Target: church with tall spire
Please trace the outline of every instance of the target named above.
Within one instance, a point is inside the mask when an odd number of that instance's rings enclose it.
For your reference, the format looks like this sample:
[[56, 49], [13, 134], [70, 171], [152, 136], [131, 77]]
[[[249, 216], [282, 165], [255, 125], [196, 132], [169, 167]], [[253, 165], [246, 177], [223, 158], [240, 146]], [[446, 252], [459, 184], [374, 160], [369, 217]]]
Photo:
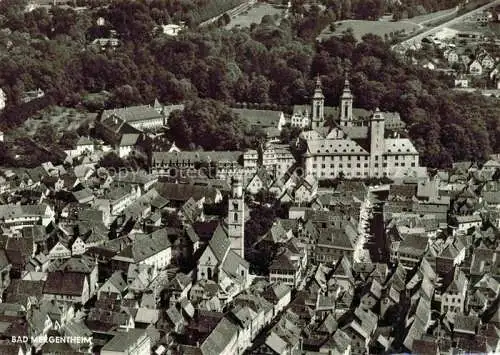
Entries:
[[245, 221], [245, 205], [242, 181], [238, 175], [232, 178], [231, 191], [228, 201], [228, 215], [226, 220], [218, 225], [213, 234], [207, 246], [199, 258], [197, 267], [196, 282], [204, 283], [213, 281], [221, 285], [225, 285], [226, 289], [218, 291], [222, 294], [226, 294], [228, 300], [249, 286], [250, 276], [249, 264], [245, 259], [245, 255], [244, 251], [245, 245], [244, 233]]
[[398, 175], [416, 174], [419, 169], [419, 154], [409, 138], [401, 138], [397, 132], [391, 132], [386, 129], [386, 117], [390, 117], [392, 121], [400, 119], [398, 113], [382, 112], [377, 108], [371, 111], [354, 107], [354, 98], [349, 81], [346, 77], [338, 107], [328, 107], [324, 105], [325, 97], [322, 90], [321, 81], [318, 76], [311, 105], [295, 106], [291, 121], [292, 125], [305, 128], [300, 137], [307, 142], [307, 150], [304, 155], [304, 166], [306, 175], [313, 176], [319, 180], [332, 179], [341, 176], [348, 178], [391, 177]]
[[364, 119], [368, 118], [370, 112], [366, 110], [353, 108], [354, 97], [351, 91], [349, 79], [345, 78], [344, 87], [340, 99], [340, 103], [339, 107], [333, 107], [325, 106], [325, 97], [322, 88], [321, 80], [318, 75], [311, 105], [294, 105], [293, 112], [290, 122], [292, 127], [309, 128], [313, 130], [320, 130], [325, 126], [326, 118], [332, 118], [342, 126], [355, 126], [356, 114]]
[[325, 98], [322, 91], [320, 77], [319, 79], [319, 75], [317, 78], [315, 90], [312, 101], [312, 108], [311, 129], [317, 129], [323, 126], [325, 118], [324, 115], [324, 100]]
[[346, 77], [344, 87], [340, 100], [340, 125], [345, 127], [349, 127], [353, 125], [353, 100], [354, 98], [351, 92], [349, 80]]

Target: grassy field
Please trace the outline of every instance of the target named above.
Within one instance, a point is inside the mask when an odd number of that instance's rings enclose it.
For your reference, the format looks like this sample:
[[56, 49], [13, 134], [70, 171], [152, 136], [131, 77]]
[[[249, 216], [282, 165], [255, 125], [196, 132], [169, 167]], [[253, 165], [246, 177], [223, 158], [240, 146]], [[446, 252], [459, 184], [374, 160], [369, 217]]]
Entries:
[[22, 126], [21, 126], [11, 133], [22, 135], [20, 136], [26, 135], [30, 137], [33, 137], [38, 127], [42, 124], [48, 124], [55, 128], [59, 136], [63, 134], [66, 131], [76, 131], [80, 125], [91, 118], [91, 114], [69, 108], [65, 108], [57, 106], [53, 106], [44, 110], [34, 117], [27, 119]]
[[324, 40], [332, 36], [340, 36], [350, 27], [353, 31], [353, 36], [359, 41], [364, 35], [369, 33], [377, 35], [383, 38], [386, 33], [388, 35], [392, 32], [402, 31], [406, 34], [419, 30], [421, 27], [414, 23], [407, 21], [390, 22], [388, 21], [376, 21], [354, 20], [343, 21], [335, 22], [336, 28], [334, 33], [330, 31], [329, 27], [325, 28], [318, 37], [318, 40]]
[[283, 9], [279, 9], [269, 4], [258, 2], [254, 7], [247, 11], [233, 18], [231, 18], [231, 22], [226, 26], [226, 29], [230, 29], [234, 27], [239, 27], [243, 28], [248, 27], [253, 23], [260, 23], [263, 16], [268, 15], [274, 16], [275, 15], [280, 15], [283, 13]]

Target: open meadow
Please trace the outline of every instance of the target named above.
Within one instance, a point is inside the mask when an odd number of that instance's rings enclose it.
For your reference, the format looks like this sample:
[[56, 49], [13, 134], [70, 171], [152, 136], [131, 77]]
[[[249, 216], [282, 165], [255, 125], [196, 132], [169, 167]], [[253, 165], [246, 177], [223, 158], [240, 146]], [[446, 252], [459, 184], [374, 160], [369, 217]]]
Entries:
[[404, 32], [404, 34], [409, 34], [422, 28], [418, 25], [409, 21], [399, 21], [397, 22], [383, 21], [351, 20], [341, 21], [335, 22], [335, 32], [330, 31], [330, 26], [326, 27], [318, 37], [318, 40], [325, 40], [332, 36], [341, 36], [348, 28], [352, 29], [354, 37], [359, 41], [365, 35], [371, 33], [384, 38], [384, 35], [388, 35], [392, 32]]

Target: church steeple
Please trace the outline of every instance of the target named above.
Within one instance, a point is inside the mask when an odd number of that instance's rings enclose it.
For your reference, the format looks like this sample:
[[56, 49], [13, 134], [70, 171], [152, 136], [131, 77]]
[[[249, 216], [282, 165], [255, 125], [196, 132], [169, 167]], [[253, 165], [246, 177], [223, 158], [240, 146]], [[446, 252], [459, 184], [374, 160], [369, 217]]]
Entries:
[[236, 176], [232, 178], [231, 188], [232, 186], [232, 192], [229, 200], [228, 211], [228, 235], [231, 241], [231, 249], [235, 251], [239, 255], [244, 259], [244, 230], [245, 216], [244, 197], [242, 181], [239, 177]]
[[322, 86], [321, 81], [319, 76], [317, 76], [316, 83], [316, 85], [314, 95], [314, 99], [324, 99], [324, 96], [322, 90]]
[[316, 81], [315, 93], [314, 91], [312, 106], [312, 120], [311, 125], [312, 129], [317, 129], [324, 125], [324, 95], [323, 95], [321, 82], [319, 74]]
[[350, 83], [347, 77], [346, 77], [343, 90], [341, 97], [340, 118], [340, 122], [341, 126], [353, 126], [353, 101], [354, 97], [351, 91], [350, 87]]
[[385, 122], [383, 114], [378, 107], [370, 119], [370, 176], [375, 177], [381, 177], [383, 174], [383, 156], [385, 148]]

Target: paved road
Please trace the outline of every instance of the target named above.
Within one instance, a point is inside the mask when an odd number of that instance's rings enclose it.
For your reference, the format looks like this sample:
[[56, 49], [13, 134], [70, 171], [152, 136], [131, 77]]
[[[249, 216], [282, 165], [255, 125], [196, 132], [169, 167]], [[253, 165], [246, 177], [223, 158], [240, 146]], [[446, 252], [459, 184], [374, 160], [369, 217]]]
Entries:
[[432, 18], [430, 18], [427, 20], [422, 21], [417, 23], [418, 24], [423, 25], [437, 21], [445, 17], [451, 16], [452, 14], [456, 14], [459, 10], [459, 6], [457, 6], [453, 11], [448, 13], [444, 13], [443, 15]]
[[214, 23], [216, 21], [226, 13], [227, 13], [232, 17], [238, 16], [241, 13], [248, 10], [250, 8], [256, 4], [256, 0], [250, 0], [248, 1], [217, 15], [199, 24], [198, 26], [201, 27]]
[[[489, 8], [500, 4], [500, 0], [495, 0], [474, 10], [454, 18], [442, 24], [432, 28], [428, 30], [406, 40], [392, 47], [393, 50], [404, 52], [413, 45], [417, 46], [421, 44], [422, 39], [426, 37], [430, 36], [440, 31], [445, 28], [461, 22], [472, 15], [483, 11]], [[436, 19], [431, 20], [435, 21]]]

